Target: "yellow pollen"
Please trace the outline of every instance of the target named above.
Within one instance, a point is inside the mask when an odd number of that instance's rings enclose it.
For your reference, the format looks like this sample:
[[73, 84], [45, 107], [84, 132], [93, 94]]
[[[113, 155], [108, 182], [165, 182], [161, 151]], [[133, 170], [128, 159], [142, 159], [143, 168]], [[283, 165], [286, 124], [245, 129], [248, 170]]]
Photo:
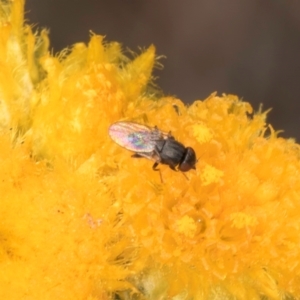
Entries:
[[202, 185], [205, 186], [206, 186], [212, 183], [217, 183], [222, 178], [224, 174], [223, 171], [219, 170], [214, 167], [210, 165], [206, 165], [202, 171], [200, 177], [202, 181]]
[[197, 125], [193, 125], [192, 128], [193, 134], [197, 141], [201, 144], [203, 144], [209, 142], [213, 138], [213, 134], [211, 129], [209, 128], [204, 124], [195, 124]]
[[230, 215], [230, 219], [232, 222], [233, 227], [240, 229], [250, 226], [254, 226], [258, 224], [257, 218], [248, 214], [240, 212], [236, 212], [238, 213], [233, 213]]
[[177, 221], [177, 224], [178, 232], [184, 235], [189, 238], [195, 237], [194, 236], [197, 229], [197, 226], [192, 218], [188, 216], [183, 216], [182, 218]]

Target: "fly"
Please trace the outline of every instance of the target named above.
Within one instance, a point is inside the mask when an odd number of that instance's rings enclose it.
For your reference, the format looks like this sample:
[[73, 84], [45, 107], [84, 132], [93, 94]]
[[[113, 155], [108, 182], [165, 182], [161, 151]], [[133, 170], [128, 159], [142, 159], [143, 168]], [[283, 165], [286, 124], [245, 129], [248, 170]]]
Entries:
[[109, 127], [109, 134], [113, 141], [122, 147], [123, 147], [135, 153], [131, 156], [137, 158], [144, 157], [154, 161], [152, 169], [158, 171], [157, 166], [160, 164], [168, 165], [172, 170], [177, 171], [186, 172], [192, 169], [196, 169], [195, 165], [197, 161], [194, 149], [190, 147], [186, 147], [172, 136], [171, 132], [167, 133], [160, 130], [157, 127], [151, 128], [141, 124], [130, 122], [125, 122], [121, 121], [113, 124]]

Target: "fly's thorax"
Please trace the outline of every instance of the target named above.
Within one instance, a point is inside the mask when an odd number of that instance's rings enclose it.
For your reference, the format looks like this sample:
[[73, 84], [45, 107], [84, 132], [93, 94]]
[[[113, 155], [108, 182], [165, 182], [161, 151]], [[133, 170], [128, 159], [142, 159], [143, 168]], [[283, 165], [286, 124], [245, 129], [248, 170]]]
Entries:
[[184, 145], [174, 139], [166, 139], [162, 149], [160, 152], [161, 160], [162, 163], [174, 166], [178, 165], [183, 158], [183, 157], [185, 153], [185, 149]]

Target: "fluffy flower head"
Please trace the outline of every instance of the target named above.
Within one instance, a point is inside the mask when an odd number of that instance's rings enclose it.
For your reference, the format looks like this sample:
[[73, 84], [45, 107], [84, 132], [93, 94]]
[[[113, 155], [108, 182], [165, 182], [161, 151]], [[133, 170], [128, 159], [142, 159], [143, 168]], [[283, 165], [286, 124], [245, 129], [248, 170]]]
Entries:
[[[123, 54], [119, 43], [105, 43], [102, 36], [92, 35], [88, 44], [79, 43], [55, 56], [48, 52], [48, 37], [46, 31], [33, 33], [31, 27], [23, 24], [23, 1], [16, 0], [12, 2], [0, 1], [0, 157], [1, 161], [0, 180], [1, 201], [0, 210], [0, 299], [246, 299], [295, 299], [300, 297], [300, 175], [299, 145], [293, 141], [280, 138], [270, 125], [266, 124], [266, 112], [253, 112], [250, 104], [239, 100], [237, 96], [212, 94], [206, 100], [198, 100], [186, 107], [182, 101], [173, 97], [160, 96], [153, 86], [151, 74], [156, 62], [154, 45], [132, 59]], [[114, 143], [108, 136], [109, 125], [117, 121], [130, 121], [158, 128], [165, 132], [171, 132], [175, 139], [195, 150], [198, 160], [196, 169], [186, 173], [186, 177], [164, 165], [159, 166], [162, 178], [151, 169], [153, 161], [132, 158], [130, 152]]]

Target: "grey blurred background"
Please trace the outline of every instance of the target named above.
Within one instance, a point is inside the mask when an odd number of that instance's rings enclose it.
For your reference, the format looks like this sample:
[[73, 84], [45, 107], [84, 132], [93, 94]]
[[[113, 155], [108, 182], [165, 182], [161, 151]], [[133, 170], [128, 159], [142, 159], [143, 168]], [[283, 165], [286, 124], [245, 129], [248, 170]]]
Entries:
[[157, 82], [165, 94], [177, 96], [187, 103], [200, 99], [204, 99], [212, 92], [237, 94], [238, 96], [251, 103], [256, 111], [262, 102], [264, 109], [273, 108], [268, 119], [276, 130], [283, 129], [281, 136], [295, 138], [300, 142], [300, 92], [300, 0], [188, 0], [182, 1], [173, 0], [26, 0], [26, 16], [30, 23], [50, 29], [51, 47], [55, 52], [78, 41], [88, 42], [89, 38], [89, 30], [105, 36], [107, 41], [117, 41], [122, 43], [124, 47], [139, 53], [139, 47], [145, 48], [153, 43], [157, 49], [157, 54], [167, 56], [161, 62], [164, 66], [164, 70], [156, 70], [155, 75], [159, 77]]

